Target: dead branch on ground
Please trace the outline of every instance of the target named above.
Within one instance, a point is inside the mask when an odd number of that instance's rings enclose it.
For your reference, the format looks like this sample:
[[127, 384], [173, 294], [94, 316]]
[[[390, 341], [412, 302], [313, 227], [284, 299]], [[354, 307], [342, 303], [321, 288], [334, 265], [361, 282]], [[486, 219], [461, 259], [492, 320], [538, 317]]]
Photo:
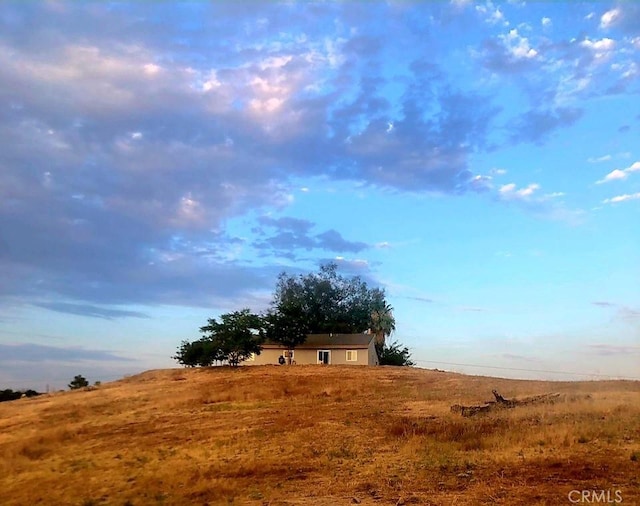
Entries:
[[480, 414], [485, 414], [495, 410], [514, 408], [520, 406], [547, 403], [552, 403], [558, 400], [561, 394], [557, 393], [551, 393], [527, 397], [522, 399], [506, 399], [495, 390], [492, 391], [496, 401], [488, 401], [480, 405], [465, 406], [457, 404], [451, 406], [451, 411], [466, 417], [474, 416]]

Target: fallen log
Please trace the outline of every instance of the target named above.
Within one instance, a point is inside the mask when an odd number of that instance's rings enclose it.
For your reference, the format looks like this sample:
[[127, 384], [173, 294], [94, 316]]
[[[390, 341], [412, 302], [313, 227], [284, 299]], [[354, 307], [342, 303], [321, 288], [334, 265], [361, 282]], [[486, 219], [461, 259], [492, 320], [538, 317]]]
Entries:
[[465, 406], [457, 404], [451, 406], [450, 410], [463, 416], [468, 417], [480, 414], [485, 414], [495, 410], [514, 408], [520, 406], [553, 402], [559, 399], [560, 394], [556, 393], [551, 393], [528, 397], [521, 399], [506, 399], [495, 390], [492, 391], [496, 401], [488, 401], [480, 405]]

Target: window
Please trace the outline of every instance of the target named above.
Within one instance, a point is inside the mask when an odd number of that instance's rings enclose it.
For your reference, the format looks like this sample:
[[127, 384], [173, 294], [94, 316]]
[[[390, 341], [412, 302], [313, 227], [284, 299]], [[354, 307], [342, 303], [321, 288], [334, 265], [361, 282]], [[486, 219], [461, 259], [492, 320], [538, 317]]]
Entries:
[[357, 361], [357, 350], [347, 350], [346, 353], [346, 361], [348, 362], [352, 362]]
[[255, 361], [255, 353], [251, 353], [247, 358], [246, 361]]

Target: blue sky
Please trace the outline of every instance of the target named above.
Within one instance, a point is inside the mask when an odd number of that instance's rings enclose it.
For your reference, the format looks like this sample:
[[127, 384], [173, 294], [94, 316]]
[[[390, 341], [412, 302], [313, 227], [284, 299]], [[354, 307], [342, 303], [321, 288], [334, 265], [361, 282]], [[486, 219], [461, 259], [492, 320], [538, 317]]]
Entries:
[[384, 288], [397, 320], [396, 338], [411, 348], [419, 366], [464, 372], [526, 378], [572, 379], [640, 376], [640, 4], [633, 2], [454, 2], [178, 3], [3, 2], [0, 6], [0, 277], [0, 387], [62, 387], [76, 374], [103, 381], [148, 369], [176, 366], [170, 357], [182, 339], [194, 339], [207, 318], [245, 307], [259, 311], [267, 308], [278, 272], [305, 273], [332, 259], [343, 272]]

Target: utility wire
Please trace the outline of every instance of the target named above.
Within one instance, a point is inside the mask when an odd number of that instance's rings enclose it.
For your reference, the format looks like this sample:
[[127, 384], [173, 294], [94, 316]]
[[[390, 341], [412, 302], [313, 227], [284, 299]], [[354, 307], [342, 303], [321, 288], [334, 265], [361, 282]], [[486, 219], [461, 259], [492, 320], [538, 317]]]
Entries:
[[414, 360], [415, 362], [422, 363], [437, 364], [442, 365], [457, 366], [474, 367], [501, 370], [544, 373], [569, 375], [578, 376], [591, 376], [607, 378], [612, 378], [636, 381], [640, 381], [640, 378], [636, 377], [624, 377], [612, 375], [593, 373], [582, 373], [562, 371], [541, 370], [521, 368], [492, 366], [475, 364], [456, 363], [422, 360]]

